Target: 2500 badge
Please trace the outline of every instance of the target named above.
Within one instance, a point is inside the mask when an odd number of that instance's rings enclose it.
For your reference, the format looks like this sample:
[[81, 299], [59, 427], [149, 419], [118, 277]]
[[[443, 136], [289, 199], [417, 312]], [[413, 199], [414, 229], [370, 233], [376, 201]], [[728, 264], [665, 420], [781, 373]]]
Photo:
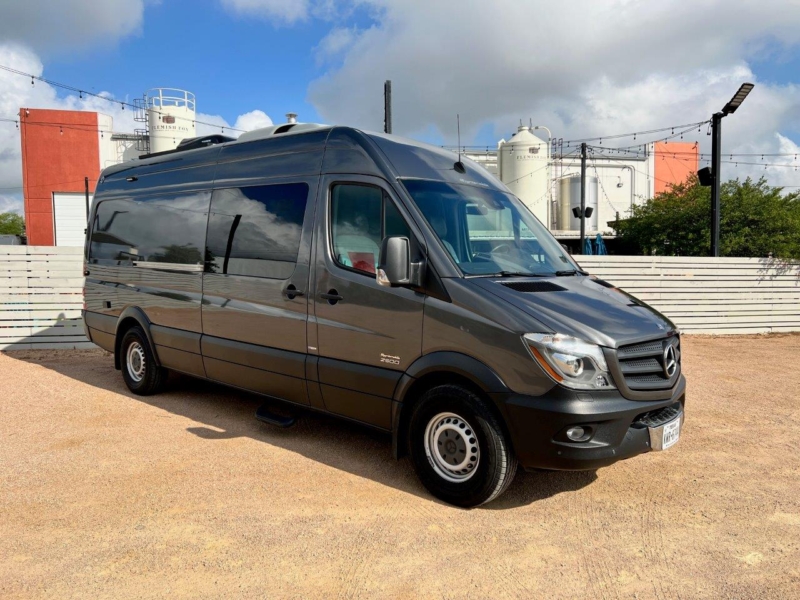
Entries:
[[394, 365], [400, 365], [400, 357], [396, 356], [388, 355], [381, 353], [380, 356], [380, 362], [389, 364]]

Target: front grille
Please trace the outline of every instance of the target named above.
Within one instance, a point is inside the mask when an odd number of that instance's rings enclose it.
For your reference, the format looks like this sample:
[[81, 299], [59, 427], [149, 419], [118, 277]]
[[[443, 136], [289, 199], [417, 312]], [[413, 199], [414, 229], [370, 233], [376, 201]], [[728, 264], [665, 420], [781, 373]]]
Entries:
[[640, 426], [657, 428], [673, 420], [679, 416], [681, 411], [681, 404], [674, 405], [639, 415], [634, 421], [633, 426], [635, 427]]
[[[674, 335], [669, 337], [621, 347], [616, 352], [619, 370], [623, 377], [626, 385], [633, 390], [653, 390], [666, 389], [672, 387], [680, 374], [681, 357], [679, 336]], [[674, 359], [674, 369], [667, 370], [669, 362]]]

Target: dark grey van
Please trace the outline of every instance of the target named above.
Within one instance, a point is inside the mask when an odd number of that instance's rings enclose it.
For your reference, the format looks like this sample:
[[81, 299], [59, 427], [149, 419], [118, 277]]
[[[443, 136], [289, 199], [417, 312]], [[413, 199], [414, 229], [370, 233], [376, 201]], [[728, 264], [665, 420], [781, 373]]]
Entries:
[[[582, 270], [527, 208], [483, 168], [448, 151], [391, 136], [338, 127], [286, 123], [197, 149], [200, 143], [105, 169], [100, 178], [90, 218], [86, 248], [85, 323], [88, 338], [111, 353], [131, 392], [150, 395], [161, 389], [167, 369], [204, 378], [359, 422], [391, 433], [394, 456], [409, 454], [423, 484], [438, 498], [463, 507], [493, 500], [509, 486], [519, 463], [525, 468], [591, 470], [647, 451], [667, 449], [679, 439], [685, 396], [679, 333], [669, 320], [631, 296]], [[262, 410], [262, 419], [286, 426], [291, 421]]]

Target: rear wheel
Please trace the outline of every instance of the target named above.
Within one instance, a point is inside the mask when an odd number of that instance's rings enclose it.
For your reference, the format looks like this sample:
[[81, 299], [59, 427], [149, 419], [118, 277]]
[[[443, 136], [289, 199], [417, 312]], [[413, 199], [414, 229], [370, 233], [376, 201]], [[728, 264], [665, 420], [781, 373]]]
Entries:
[[138, 395], [151, 395], [159, 392], [163, 387], [167, 374], [167, 370], [156, 365], [155, 358], [142, 328], [138, 326], [133, 326], [124, 333], [121, 343], [120, 350], [123, 378], [129, 390]]
[[470, 390], [456, 385], [440, 385], [425, 392], [412, 413], [409, 430], [410, 454], [420, 480], [433, 495], [449, 503], [464, 507], [473, 507], [493, 500], [505, 491], [515, 475], [517, 462], [506, 436], [498, 420], [483, 400]]

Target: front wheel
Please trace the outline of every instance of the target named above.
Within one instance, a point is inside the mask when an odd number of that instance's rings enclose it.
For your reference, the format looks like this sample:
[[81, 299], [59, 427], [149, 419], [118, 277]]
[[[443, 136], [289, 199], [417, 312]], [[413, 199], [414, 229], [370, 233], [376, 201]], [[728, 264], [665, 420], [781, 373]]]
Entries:
[[435, 496], [449, 503], [463, 507], [473, 507], [490, 501], [502, 494], [512, 481], [517, 467], [516, 457], [498, 420], [483, 400], [470, 390], [456, 385], [440, 385], [425, 392], [412, 413], [409, 430], [410, 453], [417, 473], [424, 486]]

